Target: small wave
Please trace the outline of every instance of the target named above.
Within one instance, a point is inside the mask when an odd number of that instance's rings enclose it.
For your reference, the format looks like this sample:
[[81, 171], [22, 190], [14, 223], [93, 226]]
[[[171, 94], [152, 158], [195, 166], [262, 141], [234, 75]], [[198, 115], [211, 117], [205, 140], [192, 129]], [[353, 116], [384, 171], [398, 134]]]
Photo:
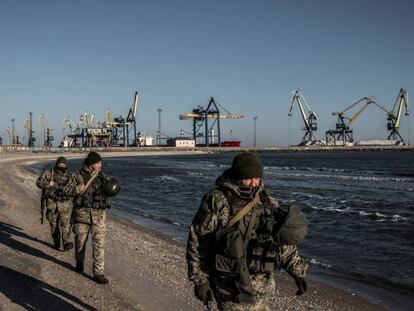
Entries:
[[411, 219], [397, 214], [395, 215], [386, 215], [379, 212], [375, 212], [371, 213], [365, 211], [357, 210], [352, 210], [354, 209], [348, 207], [344, 209], [341, 209], [336, 207], [330, 206], [326, 207], [320, 206], [309, 205], [310, 208], [314, 210], [320, 210], [328, 212], [340, 213], [357, 214], [363, 217], [369, 217], [381, 222], [383, 221], [400, 222], [406, 222], [411, 221]]
[[349, 212], [350, 210], [350, 208], [348, 207], [344, 209], [342, 209], [330, 206], [326, 207], [320, 206], [316, 206], [310, 205], [310, 209], [311, 208], [315, 210], [321, 210], [331, 212], [340, 212], [338, 213]]
[[404, 222], [408, 221], [408, 218], [404, 217], [401, 216], [397, 214], [398, 215], [393, 215], [391, 221], [396, 222]]
[[312, 258], [309, 260], [309, 264], [310, 262], [311, 264], [325, 268], [331, 268], [331, 265], [329, 264], [324, 263], [315, 259], [316, 258]]
[[[351, 180], [358, 181], [386, 182], [403, 182], [412, 183], [414, 182], [414, 178], [398, 177], [383, 177], [373, 176], [368, 174], [364, 175], [351, 175], [352, 172], [341, 172], [341, 170], [335, 170], [327, 171], [325, 172], [335, 173], [333, 174], [316, 173], [317, 170], [308, 170], [302, 169], [302, 171], [315, 171], [315, 173], [302, 173], [289, 172], [281, 173], [281, 176], [290, 177], [295, 177], [315, 179], [319, 179], [323, 178], [330, 179]], [[299, 170], [293, 169], [287, 169], [290, 171], [297, 171]], [[359, 170], [357, 174], [362, 174]], [[339, 173], [348, 173], [346, 174], [337, 174]]]
[[158, 178], [164, 181], [173, 181], [180, 182], [180, 179], [177, 178], [169, 175], [163, 175]]
[[188, 225], [180, 223], [175, 220], [170, 219], [166, 217], [151, 214], [147, 213], [137, 210], [133, 210], [123, 206], [117, 206], [115, 208], [129, 213], [134, 214], [141, 217], [153, 220], [165, 223], [178, 227], [188, 229], [189, 227]]

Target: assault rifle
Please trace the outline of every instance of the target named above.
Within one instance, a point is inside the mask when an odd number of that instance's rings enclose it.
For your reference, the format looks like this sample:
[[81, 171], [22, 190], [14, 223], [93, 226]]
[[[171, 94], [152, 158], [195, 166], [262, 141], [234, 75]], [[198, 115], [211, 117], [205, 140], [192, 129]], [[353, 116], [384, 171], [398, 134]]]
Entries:
[[[46, 189], [42, 189], [41, 202], [41, 217], [40, 219], [42, 225], [44, 222], [44, 211], [46, 203], [48, 196], [50, 196], [52, 190], [48, 188]], [[52, 168], [51, 177], [51, 178], [49, 182], [53, 181], [53, 178], [54, 172]]]
[[40, 220], [42, 225], [44, 222], [44, 210], [46, 202], [45, 203], [46, 199], [45, 192], [47, 192], [43, 189], [42, 188], [41, 203], [40, 209], [41, 213], [41, 217]]

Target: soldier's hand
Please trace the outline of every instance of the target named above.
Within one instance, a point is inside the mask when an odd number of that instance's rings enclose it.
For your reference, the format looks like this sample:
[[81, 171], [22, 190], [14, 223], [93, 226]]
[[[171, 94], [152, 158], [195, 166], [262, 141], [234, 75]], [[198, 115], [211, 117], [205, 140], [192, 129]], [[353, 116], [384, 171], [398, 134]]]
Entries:
[[54, 181], [50, 181], [49, 183], [49, 187], [54, 187], [55, 186], [55, 182]]
[[297, 277], [299, 278], [295, 278], [296, 286], [297, 284], [298, 289], [296, 293], [296, 295], [300, 295], [304, 294], [307, 290], [307, 282], [305, 278], [303, 277]]
[[197, 285], [195, 285], [194, 292], [196, 297], [205, 304], [212, 300], [213, 294], [208, 281], [207, 282]]

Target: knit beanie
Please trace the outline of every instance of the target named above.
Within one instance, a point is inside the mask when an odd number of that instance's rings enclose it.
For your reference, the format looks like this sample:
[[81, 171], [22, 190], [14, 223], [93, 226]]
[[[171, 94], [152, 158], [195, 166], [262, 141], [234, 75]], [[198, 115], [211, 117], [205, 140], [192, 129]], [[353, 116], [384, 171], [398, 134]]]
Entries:
[[61, 163], [66, 165], [67, 163], [66, 158], [62, 156], [63, 157], [58, 157], [56, 161], [56, 166], [58, 166], [58, 164], [62, 164]]
[[259, 158], [255, 154], [249, 153], [243, 153], [238, 155], [233, 159], [232, 166], [230, 170], [230, 175], [233, 180], [237, 180], [253, 178], [263, 178], [263, 167], [261, 162]]
[[102, 159], [100, 155], [97, 152], [91, 151], [88, 155], [86, 159], [85, 160], [85, 164], [88, 166], [92, 165], [101, 161]]

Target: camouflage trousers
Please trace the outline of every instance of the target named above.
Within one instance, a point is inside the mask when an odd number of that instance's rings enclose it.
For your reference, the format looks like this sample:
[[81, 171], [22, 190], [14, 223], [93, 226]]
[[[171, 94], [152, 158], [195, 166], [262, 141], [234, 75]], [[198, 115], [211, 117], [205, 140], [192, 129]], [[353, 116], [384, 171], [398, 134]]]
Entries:
[[85, 256], [86, 245], [90, 231], [92, 240], [93, 267], [93, 275], [104, 275], [104, 259], [105, 237], [106, 230], [105, 225], [105, 216], [98, 222], [93, 224], [77, 223], [75, 225], [75, 256], [77, 264], [84, 264]]
[[60, 246], [62, 239], [63, 245], [70, 242], [70, 231], [71, 223], [72, 207], [71, 202], [55, 202], [52, 204], [48, 204], [46, 214], [46, 218], [48, 219], [50, 226], [51, 234], [55, 245]]
[[255, 299], [255, 303], [251, 304], [242, 304], [224, 300], [218, 300], [218, 306], [219, 310], [224, 311], [271, 311], [269, 307], [269, 299], [275, 290], [275, 282], [273, 274], [269, 276], [262, 274], [257, 274], [259, 275], [250, 276], [251, 278], [252, 286], [256, 293]]

